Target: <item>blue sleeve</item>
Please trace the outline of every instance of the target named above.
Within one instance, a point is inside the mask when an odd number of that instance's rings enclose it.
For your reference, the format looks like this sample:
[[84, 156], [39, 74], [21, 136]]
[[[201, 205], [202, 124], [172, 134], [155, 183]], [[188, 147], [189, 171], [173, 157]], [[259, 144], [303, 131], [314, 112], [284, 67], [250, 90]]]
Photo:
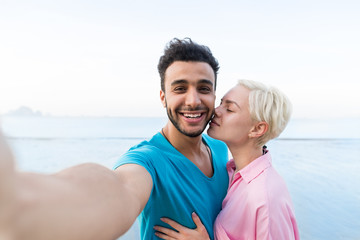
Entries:
[[152, 178], [153, 182], [155, 181], [155, 170], [151, 156], [151, 154], [152, 150], [147, 146], [143, 146], [139, 147], [139, 145], [137, 146], [132, 148], [119, 158], [119, 159], [115, 164], [113, 168], [114, 170], [123, 165], [128, 164], [135, 164], [139, 165], [143, 167], [148, 171]]

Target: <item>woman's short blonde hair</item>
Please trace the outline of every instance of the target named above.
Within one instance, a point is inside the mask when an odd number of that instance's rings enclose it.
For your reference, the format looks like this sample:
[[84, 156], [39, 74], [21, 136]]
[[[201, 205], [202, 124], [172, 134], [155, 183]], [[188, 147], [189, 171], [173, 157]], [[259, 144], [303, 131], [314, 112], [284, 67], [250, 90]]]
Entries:
[[270, 140], [278, 137], [285, 128], [290, 118], [292, 111], [292, 105], [290, 101], [287, 96], [278, 89], [274, 87], [266, 85], [260, 82], [251, 80], [239, 80], [238, 84], [250, 90], [249, 99], [249, 109], [252, 120], [259, 122], [263, 121], [268, 124], [268, 128], [267, 132], [258, 139], [258, 144], [261, 146]]

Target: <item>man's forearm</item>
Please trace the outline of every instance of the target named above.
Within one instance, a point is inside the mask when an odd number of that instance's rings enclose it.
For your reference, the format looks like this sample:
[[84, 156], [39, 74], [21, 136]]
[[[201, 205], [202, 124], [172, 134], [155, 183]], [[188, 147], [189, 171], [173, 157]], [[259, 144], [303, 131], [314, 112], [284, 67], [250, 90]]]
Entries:
[[13, 157], [9, 148], [0, 132], [0, 239], [12, 239], [13, 230], [13, 226], [15, 218], [14, 213], [15, 205], [14, 207], [15, 195], [15, 179], [14, 162]]
[[126, 232], [131, 226], [146, 204], [150, 195], [152, 187], [152, 178], [145, 168], [135, 164], [128, 164], [120, 167], [115, 171], [109, 169], [97, 164], [89, 163], [72, 167], [51, 175], [15, 172], [14, 167], [14, 158], [0, 131], [0, 239], [21, 240], [68, 240], [115, 239]]
[[130, 228], [139, 212], [138, 211], [137, 201], [127, 194], [126, 187], [119, 183], [119, 180], [114, 171], [96, 164], [85, 164], [73, 167], [53, 175], [46, 175], [30, 173], [17, 173], [17, 205], [16, 212], [17, 219], [15, 229], [16, 239], [40, 240], [57, 239], [77, 240], [102, 239], [114, 239], [123, 234]]
[[83, 164], [65, 170], [53, 175], [46, 175], [30, 173], [17, 173], [17, 206], [16, 210], [17, 218], [15, 229], [15, 239], [39, 240], [58, 239], [77, 240], [104, 239], [115, 239], [126, 232], [131, 226], [142, 209], [136, 195], [133, 195], [126, 185], [120, 184], [119, 178], [115, 172], [97, 164]]

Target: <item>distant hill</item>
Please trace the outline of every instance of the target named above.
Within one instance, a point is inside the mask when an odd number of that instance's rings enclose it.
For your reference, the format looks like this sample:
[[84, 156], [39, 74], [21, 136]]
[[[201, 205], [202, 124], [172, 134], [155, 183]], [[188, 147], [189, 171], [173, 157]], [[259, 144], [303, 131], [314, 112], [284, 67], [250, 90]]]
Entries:
[[44, 115], [39, 111], [35, 111], [30, 108], [25, 106], [22, 106], [18, 108], [18, 109], [10, 111], [4, 115], [7, 116], [33, 116], [40, 117]]

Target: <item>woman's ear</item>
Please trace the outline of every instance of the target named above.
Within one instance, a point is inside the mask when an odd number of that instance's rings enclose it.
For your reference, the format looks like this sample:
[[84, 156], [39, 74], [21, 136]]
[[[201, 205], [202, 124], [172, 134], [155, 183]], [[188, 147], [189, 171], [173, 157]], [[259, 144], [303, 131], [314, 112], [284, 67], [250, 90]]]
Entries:
[[251, 138], [256, 138], [260, 137], [266, 133], [268, 129], [268, 123], [267, 123], [263, 121], [261, 122], [256, 123], [250, 131], [249, 136]]
[[166, 107], [165, 92], [162, 90], [160, 90], [160, 99], [164, 108]]

